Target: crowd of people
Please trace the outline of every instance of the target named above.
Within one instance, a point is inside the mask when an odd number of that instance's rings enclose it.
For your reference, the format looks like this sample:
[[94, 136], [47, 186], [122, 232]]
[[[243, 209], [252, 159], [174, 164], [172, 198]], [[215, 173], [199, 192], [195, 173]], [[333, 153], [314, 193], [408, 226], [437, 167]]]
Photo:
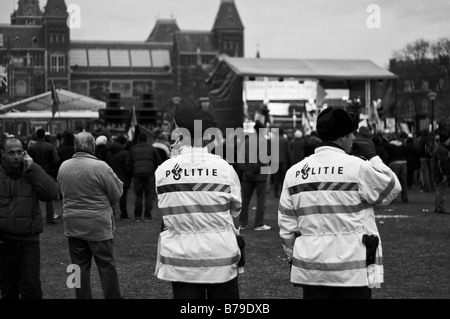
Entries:
[[[172, 282], [174, 298], [239, 298], [237, 277], [244, 264], [244, 244], [241, 231], [249, 227], [249, 205], [256, 190], [256, 212], [252, 227], [256, 231], [267, 231], [272, 228], [264, 223], [267, 192], [273, 191], [274, 197], [279, 199], [278, 218], [279, 231], [283, 246], [290, 262], [292, 283], [303, 287], [304, 298], [371, 298], [371, 288], [378, 287], [383, 281], [381, 240], [376, 226], [373, 206], [391, 204], [398, 196], [403, 203], [408, 203], [408, 191], [415, 187], [424, 192], [435, 192], [435, 213], [445, 213], [445, 195], [448, 185], [448, 135], [443, 132], [436, 136], [425, 132], [416, 137], [406, 134], [372, 134], [367, 127], [356, 127], [350, 115], [342, 109], [327, 108], [319, 114], [315, 131], [304, 132], [299, 129], [287, 136], [281, 127], [273, 131], [257, 120], [254, 127], [258, 155], [261, 142], [276, 145], [275, 165], [260, 160], [250, 161], [251, 140], [247, 139], [236, 149], [245, 153], [244, 162], [227, 162], [226, 157], [210, 153], [203, 135], [199, 138], [194, 135], [196, 121], [202, 121], [202, 133], [216, 124], [209, 113], [198, 110], [181, 110], [174, 116], [174, 130], [187, 129], [190, 138], [180, 133], [175, 141], [169, 132], [139, 132], [133, 141], [124, 134], [112, 137], [108, 131], [49, 134], [40, 128], [26, 143], [12, 136], [2, 136], [0, 175], [1, 182], [0, 199], [6, 203], [0, 207], [0, 289], [2, 298], [41, 298], [39, 235], [43, 230], [39, 201], [45, 202], [47, 225], [54, 225], [62, 218], [72, 263], [81, 268], [81, 287], [76, 288], [76, 298], [92, 299], [90, 281], [91, 259], [95, 257], [105, 298], [122, 299], [113, 251], [115, 216], [119, 216], [121, 221], [151, 222], [155, 199], [163, 219], [158, 244], [156, 277]], [[135, 198], [133, 215], [128, 210], [128, 192], [132, 188]], [[54, 200], [62, 200], [62, 216], [55, 213]]]
[[[436, 179], [445, 174], [447, 168], [440, 169], [436, 157], [439, 146], [443, 147], [441, 143], [445, 144], [449, 134], [443, 131], [433, 134], [425, 130], [414, 135], [410, 133], [401, 132], [397, 133], [373, 133], [365, 126], [360, 126], [355, 132], [356, 142], [365, 141], [373, 145], [377, 154], [382, 160], [387, 165], [395, 172], [402, 186], [402, 192], [399, 198], [404, 203], [408, 203], [408, 190], [417, 189], [421, 192], [434, 193], [436, 189]], [[285, 167], [289, 168], [314, 153], [316, 148], [321, 142], [316, 131], [310, 131], [305, 133], [299, 128], [289, 135], [284, 133], [283, 129], [279, 129], [279, 143], [280, 147], [279, 152], [280, 170], [268, 178], [268, 184], [273, 190], [276, 198], [279, 194], [279, 176], [284, 176], [286, 171]], [[441, 159], [440, 163], [444, 163], [447, 159]], [[272, 138], [269, 133], [268, 139]], [[353, 149], [350, 154], [354, 153]]]

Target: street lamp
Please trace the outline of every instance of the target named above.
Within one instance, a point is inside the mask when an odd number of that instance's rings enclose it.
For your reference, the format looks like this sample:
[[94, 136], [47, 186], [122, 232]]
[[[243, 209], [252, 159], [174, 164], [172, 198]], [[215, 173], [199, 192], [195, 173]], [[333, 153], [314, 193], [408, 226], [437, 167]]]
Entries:
[[431, 103], [431, 123], [432, 133], [434, 133], [434, 116], [435, 100], [437, 96], [437, 93], [430, 91], [428, 94], [428, 98], [430, 99]]

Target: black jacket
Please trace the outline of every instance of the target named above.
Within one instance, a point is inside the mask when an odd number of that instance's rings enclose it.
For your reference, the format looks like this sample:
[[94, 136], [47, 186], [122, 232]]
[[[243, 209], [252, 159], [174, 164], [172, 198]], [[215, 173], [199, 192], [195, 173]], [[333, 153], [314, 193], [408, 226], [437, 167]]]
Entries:
[[54, 179], [49, 176], [39, 165], [33, 163], [27, 172], [21, 171], [19, 178], [14, 178], [9, 175], [3, 165], [0, 165], [0, 238], [24, 239], [35, 237], [43, 231], [43, 224], [39, 201], [46, 201], [55, 200], [59, 194], [59, 189]]
[[129, 154], [129, 158], [127, 162], [127, 170], [132, 172], [132, 176], [139, 176], [154, 175], [155, 170], [161, 163], [161, 159], [158, 153], [155, 148], [146, 142], [140, 142], [132, 147]]
[[27, 151], [28, 153], [35, 163], [42, 167], [44, 171], [54, 177], [55, 170], [59, 167], [59, 158], [56, 147], [51, 144], [47, 142], [42, 140], [38, 140], [38, 141], [30, 146]]
[[125, 148], [125, 146], [119, 143], [115, 142], [110, 147], [106, 155], [106, 162], [113, 170], [119, 178], [124, 184], [130, 184], [132, 176], [131, 173], [127, 167], [127, 163], [129, 159], [129, 152]]

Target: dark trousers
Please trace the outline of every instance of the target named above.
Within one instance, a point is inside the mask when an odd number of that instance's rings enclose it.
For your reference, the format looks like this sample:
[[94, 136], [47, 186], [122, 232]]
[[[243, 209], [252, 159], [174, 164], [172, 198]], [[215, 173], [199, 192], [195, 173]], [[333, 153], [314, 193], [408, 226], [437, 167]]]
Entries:
[[266, 190], [267, 180], [259, 181], [252, 181], [244, 180], [242, 184], [242, 209], [239, 218], [241, 226], [246, 226], [248, 222], [248, 210], [252, 195], [256, 188], [257, 202], [257, 207], [254, 224], [254, 227], [258, 227], [264, 225], [265, 204]]
[[[443, 181], [442, 179], [436, 179], [435, 196], [435, 211], [440, 212], [445, 212], [449, 211], [445, 208], [445, 203], [447, 195], [448, 183]], [[437, 182], [440, 181], [439, 183]]]
[[40, 275], [40, 241], [22, 241], [6, 239], [1, 239], [0, 248], [0, 289], [2, 299], [42, 299], [42, 293]]
[[420, 158], [420, 174], [422, 187], [424, 191], [434, 191], [435, 189], [435, 185], [433, 174], [432, 175], [433, 169], [432, 165], [433, 167], [432, 161], [428, 158]]
[[92, 299], [90, 276], [92, 256], [94, 257], [98, 270], [103, 292], [105, 299], [121, 299], [118, 277], [113, 254], [113, 239], [102, 241], [89, 241], [73, 238], [68, 238], [69, 251], [72, 263], [78, 265], [81, 271], [80, 288], [75, 288], [76, 296], [77, 299]]
[[[138, 176], [133, 177], [134, 185], [133, 184], [135, 195], [135, 210], [134, 214], [136, 220], [141, 218], [143, 208], [144, 207], [144, 218], [151, 218], [151, 213], [153, 206], [153, 197], [155, 185], [155, 181], [153, 176], [147, 175], [149, 176]], [[143, 202], [144, 197], [145, 199], [145, 208]]]
[[127, 203], [127, 199], [128, 191], [130, 187], [130, 183], [123, 183], [123, 193], [119, 201], [120, 213], [120, 217], [123, 218], [128, 218]]
[[314, 286], [302, 285], [303, 289], [303, 299], [372, 299], [372, 292], [370, 288], [366, 287], [341, 287], [319, 286]]
[[418, 170], [408, 168], [407, 171], [407, 183], [408, 189], [412, 189], [410, 188], [413, 186], [415, 174], [417, 171]]
[[273, 180], [274, 194], [276, 198], [280, 195], [285, 176], [288, 168], [288, 163], [286, 162], [281, 162], [280, 161], [278, 170], [274, 175], [274, 182]]
[[46, 221], [48, 222], [52, 222], [54, 219], [54, 201], [47, 201], [49, 202], [45, 202], [46, 208]]
[[398, 178], [399, 181], [402, 188], [401, 193], [401, 198], [404, 202], [408, 201], [408, 197], [407, 178], [407, 166], [406, 162], [402, 163], [398, 163], [394, 162], [390, 164], [390, 166], [391, 170], [395, 173]]
[[239, 299], [238, 280], [236, 276], [235, 278], [229, 281], [224, 283], [212, 284], [202, 284], [179, 282], [172, 282], [173, 294], [174, 299]]

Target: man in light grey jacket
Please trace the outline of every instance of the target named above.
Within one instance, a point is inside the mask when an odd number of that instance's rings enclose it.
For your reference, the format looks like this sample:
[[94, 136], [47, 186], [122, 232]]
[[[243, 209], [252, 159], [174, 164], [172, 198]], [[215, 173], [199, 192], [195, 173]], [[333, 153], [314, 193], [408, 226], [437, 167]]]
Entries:
[[76, 299], [91, 299], [90, 273], [91, 261], [93, 255], [97, 265], [105, 299], [120, 299], [121, 296], [113, 252], [114, 218], [113, 207], [120, 198], [123, 191], [123, 184], [107, 163], [95, 158], [95, 139], [90, 133], [82, 132], [75, 136], [75, 153], [73, 157], [61, 164], [57, 178], [63, 199], [63, 211], [64, 233], [68, 240], [69, 250], [72, 263], [78, 265], [81, 271], [81, 287], [76, 289]]

